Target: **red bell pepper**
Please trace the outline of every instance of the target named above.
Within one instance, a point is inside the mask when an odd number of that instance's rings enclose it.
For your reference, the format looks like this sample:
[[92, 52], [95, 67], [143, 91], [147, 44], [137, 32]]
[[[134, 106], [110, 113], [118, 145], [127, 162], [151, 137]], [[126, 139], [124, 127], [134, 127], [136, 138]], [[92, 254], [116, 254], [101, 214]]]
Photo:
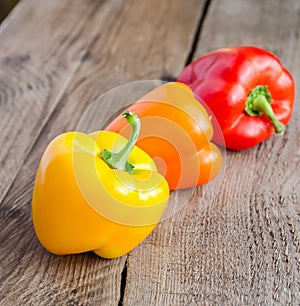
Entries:
[[251, 46], [241, 46], [232, 48], [220, 49], [207, 54], [199, 58], [186, 67], [178, 77], [178, 81], [185, 83], [192, 89], [196, 97], [204, 106], [213, 119], [213, 126], [219, 125], [223, 134], [215, 133], [213, 140], [219, 144], [224, 145], [228, 148], [237, 150], [250, 148], [269, 138], [275, 132], [282, 135], [291, 117], [295, 93], [293, 77], [273, 54], [263, 49]]

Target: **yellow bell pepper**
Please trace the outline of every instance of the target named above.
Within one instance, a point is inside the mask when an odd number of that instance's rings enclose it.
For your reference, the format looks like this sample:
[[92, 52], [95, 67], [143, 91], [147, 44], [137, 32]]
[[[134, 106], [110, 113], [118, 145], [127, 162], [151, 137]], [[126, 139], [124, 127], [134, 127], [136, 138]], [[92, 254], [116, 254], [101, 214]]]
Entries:
[[155, 164], [149, 155], [134, 145], [140, 129], [140, 119], [135, 113], [125, 112], [124, 117], [132, 127], [132, 132], [129, 140], [116, 133], [107, 131], [95, 132], [89, 135], [78, 132], [70, 132], [59, 135], [47, 147], [41, 159], [38, 169], [35, 182], [32, 201], [32, 214], [34, 227], [38, 238], [43, 246], [52, 253], [62, 255], [93, 251], [98, 255], [105, 258], [115, 258], [123, 255], [138, 245], [155, 227], [159, 221], [167, 204], [169, 195], [169, 188], [165, 179], [157, 172]]

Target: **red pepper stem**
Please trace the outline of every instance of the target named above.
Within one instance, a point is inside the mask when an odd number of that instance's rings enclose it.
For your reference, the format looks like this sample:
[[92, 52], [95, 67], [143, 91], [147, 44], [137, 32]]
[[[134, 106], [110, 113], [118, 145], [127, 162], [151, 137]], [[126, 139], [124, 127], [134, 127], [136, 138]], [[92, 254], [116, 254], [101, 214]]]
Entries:
[[283, 134], [285, 130], [285, 127], [283, 123], [277, 120], [271, 105], [272, 100], [271, 95], [267, 87], [268, 86], [260, 85], [254, 88], [249, 95], [246, 104], [245, 111], [251, 116], [260, 116], [264, 114], [271, 120], [274, 126], [275, 132], [278, 134]]
[[136, 113], [126, 110], [122, 115], [127, 121], [131, 125], [132, 129], [130, 137], [128, 141], [124, 147], [117, 153], [111, 152], [105, 149], [101, 154], [103, 160], [112, 168], [126, 171], [132, 173], [134, 166], [128, 162], [128, 158], [132, 150], [135, 145], [139, 135], [141, 124], [140, 119]]

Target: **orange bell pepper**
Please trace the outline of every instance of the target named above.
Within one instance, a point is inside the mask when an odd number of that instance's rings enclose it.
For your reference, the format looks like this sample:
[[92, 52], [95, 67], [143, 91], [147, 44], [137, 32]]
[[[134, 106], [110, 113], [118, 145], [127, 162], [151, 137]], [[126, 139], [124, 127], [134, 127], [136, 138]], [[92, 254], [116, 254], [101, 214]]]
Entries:
[[[137, 142], [137, 146], [150, 155], [155, 162], [159, 173], [165, 176], [171, 190], [193, 187], [207, 183], [217, 176], [221, 169], [222, 165], [222, 156], [220, 151], [217, 146], [210, 141], [213, 135], [213, 130], [210, 118], [202, 105], [194, 98], [194, 94], [189, 87], [182, 83], [176, 82], [163, 84], [145, 95], [135, 103], [130, 106], [129, 110], [138, 114], [141, 119], [141, 128], [140, 135]], [[126, 125], [120, 113], [105, 129], [119, 133], [127, 138], [130, 133], [130, 129]]]

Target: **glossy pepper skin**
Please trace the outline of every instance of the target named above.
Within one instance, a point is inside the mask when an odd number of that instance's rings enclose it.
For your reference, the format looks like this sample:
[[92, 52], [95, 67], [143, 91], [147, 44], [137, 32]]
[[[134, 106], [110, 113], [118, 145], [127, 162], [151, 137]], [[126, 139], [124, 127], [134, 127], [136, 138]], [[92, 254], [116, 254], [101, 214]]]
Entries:
[[[144, 239], [156, 226], [167, 204], [169, 193], [168, 185], [164, 178], [158, 174], [154, 163], [148, 155], [125, 138], [115, 133], [106, 131], [99, 131], [89, 135], [77, 132], [70, 132], [59, 135], [48, 145], [41, 159], [38, 169], [35, 182], [32, 203], [32, 214], [35, 231], [42, 245], [50, 252], [61, 255], [93, 251], [101, 257], [110, 258], [119, 257], [130, 251]], [[124, 151], [125, 146], [129, 157], [127, 162], [124, 152], [120, 155], [115, 154], [116, 159], [127, 169], [113, 169], [101, 155], [109, 155], [113, 152]]]
[[214, 134], [214, 140], [221, 145], [225, 141], [226, 148], [238, 150], [250, 148], [269, 138], [275, 132], [282, 135], [285, 126], [291, 118], [295, 92], [293, 77], [273, 54], [263, 49], [251, 46], [242, 46], [232, 48], [220, 49], [207, 54], [199, 58], [186, 67], [179, 76], [177, 80], [190, 86], [199, 100], [205, 103], [207, 111], [214, 117], [212, 125], [220, 125], [223, 135]]
[[[220, 151], [216, 145], [211, 142], [213, 131], [211, 121], [206, 111], [194, 97], [193, 93], [189, 87], [179, 82], [171, 82], [158, 87], [149, 92], [128, 108], [129, 110], [138, 114], [142, 123], [141, 132], [136, 145], [149, 154], [153, 158], [156, 163], [159, 173], [165, 176], [171, 190], [187, 188], [205, 184], [209, 182], [218, 175], [222, 166], [222, 156]], [[121, 134], [127, 136], [130, 132], [128, 128], [124, 123], [121, 116], [117, 116], [106, 128], [106, 130], [113, 131]]]

